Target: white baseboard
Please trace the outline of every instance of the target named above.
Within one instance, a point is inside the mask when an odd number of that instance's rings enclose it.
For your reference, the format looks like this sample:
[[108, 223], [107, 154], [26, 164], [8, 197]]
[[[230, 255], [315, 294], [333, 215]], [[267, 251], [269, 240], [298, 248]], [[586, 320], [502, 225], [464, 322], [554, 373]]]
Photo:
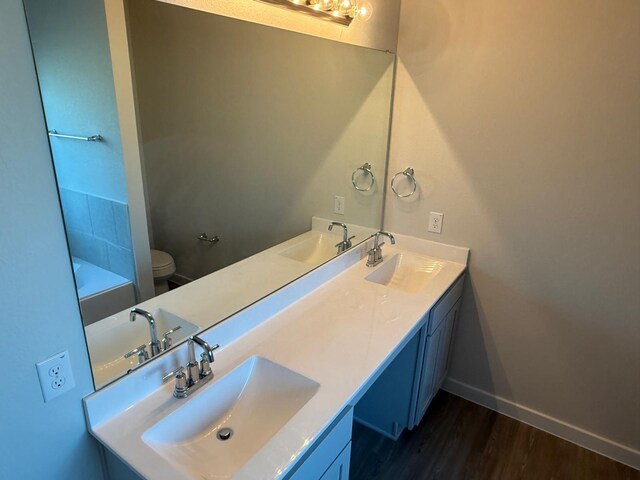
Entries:
[[443, 390], [537, 428], [636, 469], [640, 470], [640, 451], [633, 449], [544, 414], [472, 386], [453, 379], [447, 378], [442, 387]]

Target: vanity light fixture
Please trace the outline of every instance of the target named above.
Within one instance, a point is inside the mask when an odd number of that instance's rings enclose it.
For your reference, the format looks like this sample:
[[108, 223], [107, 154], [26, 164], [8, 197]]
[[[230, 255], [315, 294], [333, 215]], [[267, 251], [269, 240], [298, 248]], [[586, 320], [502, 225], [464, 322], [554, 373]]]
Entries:
[[325, 20], [340, 24], [345, 26], [349, 26], [355, 17], [361, 20], [368, 20], [371, 16], [372, 12], [372, 8], [369, 2], [360, 0], [257, 0], [262, 2], [280, 6]]

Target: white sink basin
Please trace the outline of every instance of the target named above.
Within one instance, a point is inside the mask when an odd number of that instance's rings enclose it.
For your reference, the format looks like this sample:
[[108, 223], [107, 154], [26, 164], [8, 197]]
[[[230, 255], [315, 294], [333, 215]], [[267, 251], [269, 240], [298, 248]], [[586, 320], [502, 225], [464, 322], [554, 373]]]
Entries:
[[[288, 422], [313, 396], [319, 388], [319, 384], [301, 375], [259, 356], [254, 356], [223, 377], [187, 398], [183, 405], [150, 428], [142, 436], [143, 441], [175, 467], [191, 477], [199, 479], [218, 478], [230, 478]], [[227, 427], [234, 432], [228, 440], [220, 440], [217, 433]]]
[[[122, 313], [99, 321], [87, 327], [86, 332], [87, 342], [89, 347], [91, 363], [95, 383], [98, 388], [139, 365], [137, 355], [125, 359], [123, 355], [141, 345], [150, 343], [150, 334], [149, 325], [146, 319], [139, 316], [135, 322], [129, 322], [128, 312]], [[181, 327], [174, 333], [170, 335], [174, 345], [199, 331], [199, 327], [173, 314], [162, 309], [157, 309], [151, 312], [155, 320], [158, 339], [162, 340], [163, 334], [177, 327]]]
[[381, 266], [380, 266], [365, 278], [366, 280], [393, 288], [405, 291], [411, 293], [416, 293], [424, 288], [444, 267], [444, 263], [434, 258], [412, 254], [404, 253], [398, 253], [389, 258], [385, 258]]
[[325, 262], [337, 255], [337, 248], [335, 245], [341, 241], [342, 237], [333, 235], [321, 234], [302, 241], [288, 248], [280, 253], [280, 255], [294, 260], [316, 266]]

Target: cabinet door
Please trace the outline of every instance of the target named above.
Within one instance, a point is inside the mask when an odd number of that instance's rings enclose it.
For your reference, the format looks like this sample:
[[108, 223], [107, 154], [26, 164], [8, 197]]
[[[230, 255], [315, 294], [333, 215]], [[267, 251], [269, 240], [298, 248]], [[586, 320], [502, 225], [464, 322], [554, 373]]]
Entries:
[[443, 330], [444, 321], [438, 327], [431, 335], [427, 337], [420, 385], [417, 406], [417, 412], [415, 420], [416, 425], [420, 422], [428, 406], [436, 392], [436, 370], [438, 362], [438, 356]]
[[351, 447], [351, 443], [350, 441], [340, 454], [335, 460], [324, 474], [320, 478], [320, 480], [348, 480], [349, 476], [350, 455]]
[[461, 299], [458, 300], [448, 313], [440, 328], [442, 332], [440, 337], [434, 376], [435, 382], [433, 396], [440, 389], [447, 375], [451, 350], [452, 340], [455, 323], [461, 304]]
[[412, 428], [420, 422], [427, 408], [446, 377], [448, 366], [449, 354], [456, 317], [460, 307], [465, 276], [463, 274], [438, 302], [431, 312], [427, 326], [424, 353], [420, 363], [420, 380]]

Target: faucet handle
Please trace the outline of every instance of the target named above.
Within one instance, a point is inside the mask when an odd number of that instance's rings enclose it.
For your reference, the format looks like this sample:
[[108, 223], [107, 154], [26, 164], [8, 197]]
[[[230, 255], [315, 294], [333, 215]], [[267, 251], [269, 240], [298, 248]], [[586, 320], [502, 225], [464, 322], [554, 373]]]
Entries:
[[177, 378], [181, 375], [184, 376], [184, 367], [181, 366], [165, 374], [162, 378], [162, 382], [165, 383], [173, 378], [179, 379]]
[[139, 364], [140, 364], [149, 359], [149, 355], [146, 349], [147, 345], [143, 344], [128, 352], [124, 355], [124, 358], [127, 359], [135, 355], [139, 356], [138, 357]]
[[174, 396], [178, 398], [183, 398], [187, 393], [188, 389], [186, 377], [184, 373], [180, 372], [175, 376], [176, 380], [174, 391]]
[[162, 351], [164, 351], [171, 347], [173, 343], [171, 336], [174, 333], [182, 328], [180, 325], [177, 326], [169, 330], [163, 334], [163, 338], [161, 342]]
[[175, 384], [173, 396], [177, 398], [184, 398], [188, 395], [189, 387], [186, 376], [184, 372], [184, 367], [179, 367], [174, 370], [164, 375], [162, 378], [163, 383], [165, 383], [171, 379], [175, 377]]
[[199, 374], [201, 379], [202, 378], [212, 374], [212, 370], [210, 364], [208, 356], [205, 352], [202, 352], [201, 355], [200, 365], [200, 369]]

